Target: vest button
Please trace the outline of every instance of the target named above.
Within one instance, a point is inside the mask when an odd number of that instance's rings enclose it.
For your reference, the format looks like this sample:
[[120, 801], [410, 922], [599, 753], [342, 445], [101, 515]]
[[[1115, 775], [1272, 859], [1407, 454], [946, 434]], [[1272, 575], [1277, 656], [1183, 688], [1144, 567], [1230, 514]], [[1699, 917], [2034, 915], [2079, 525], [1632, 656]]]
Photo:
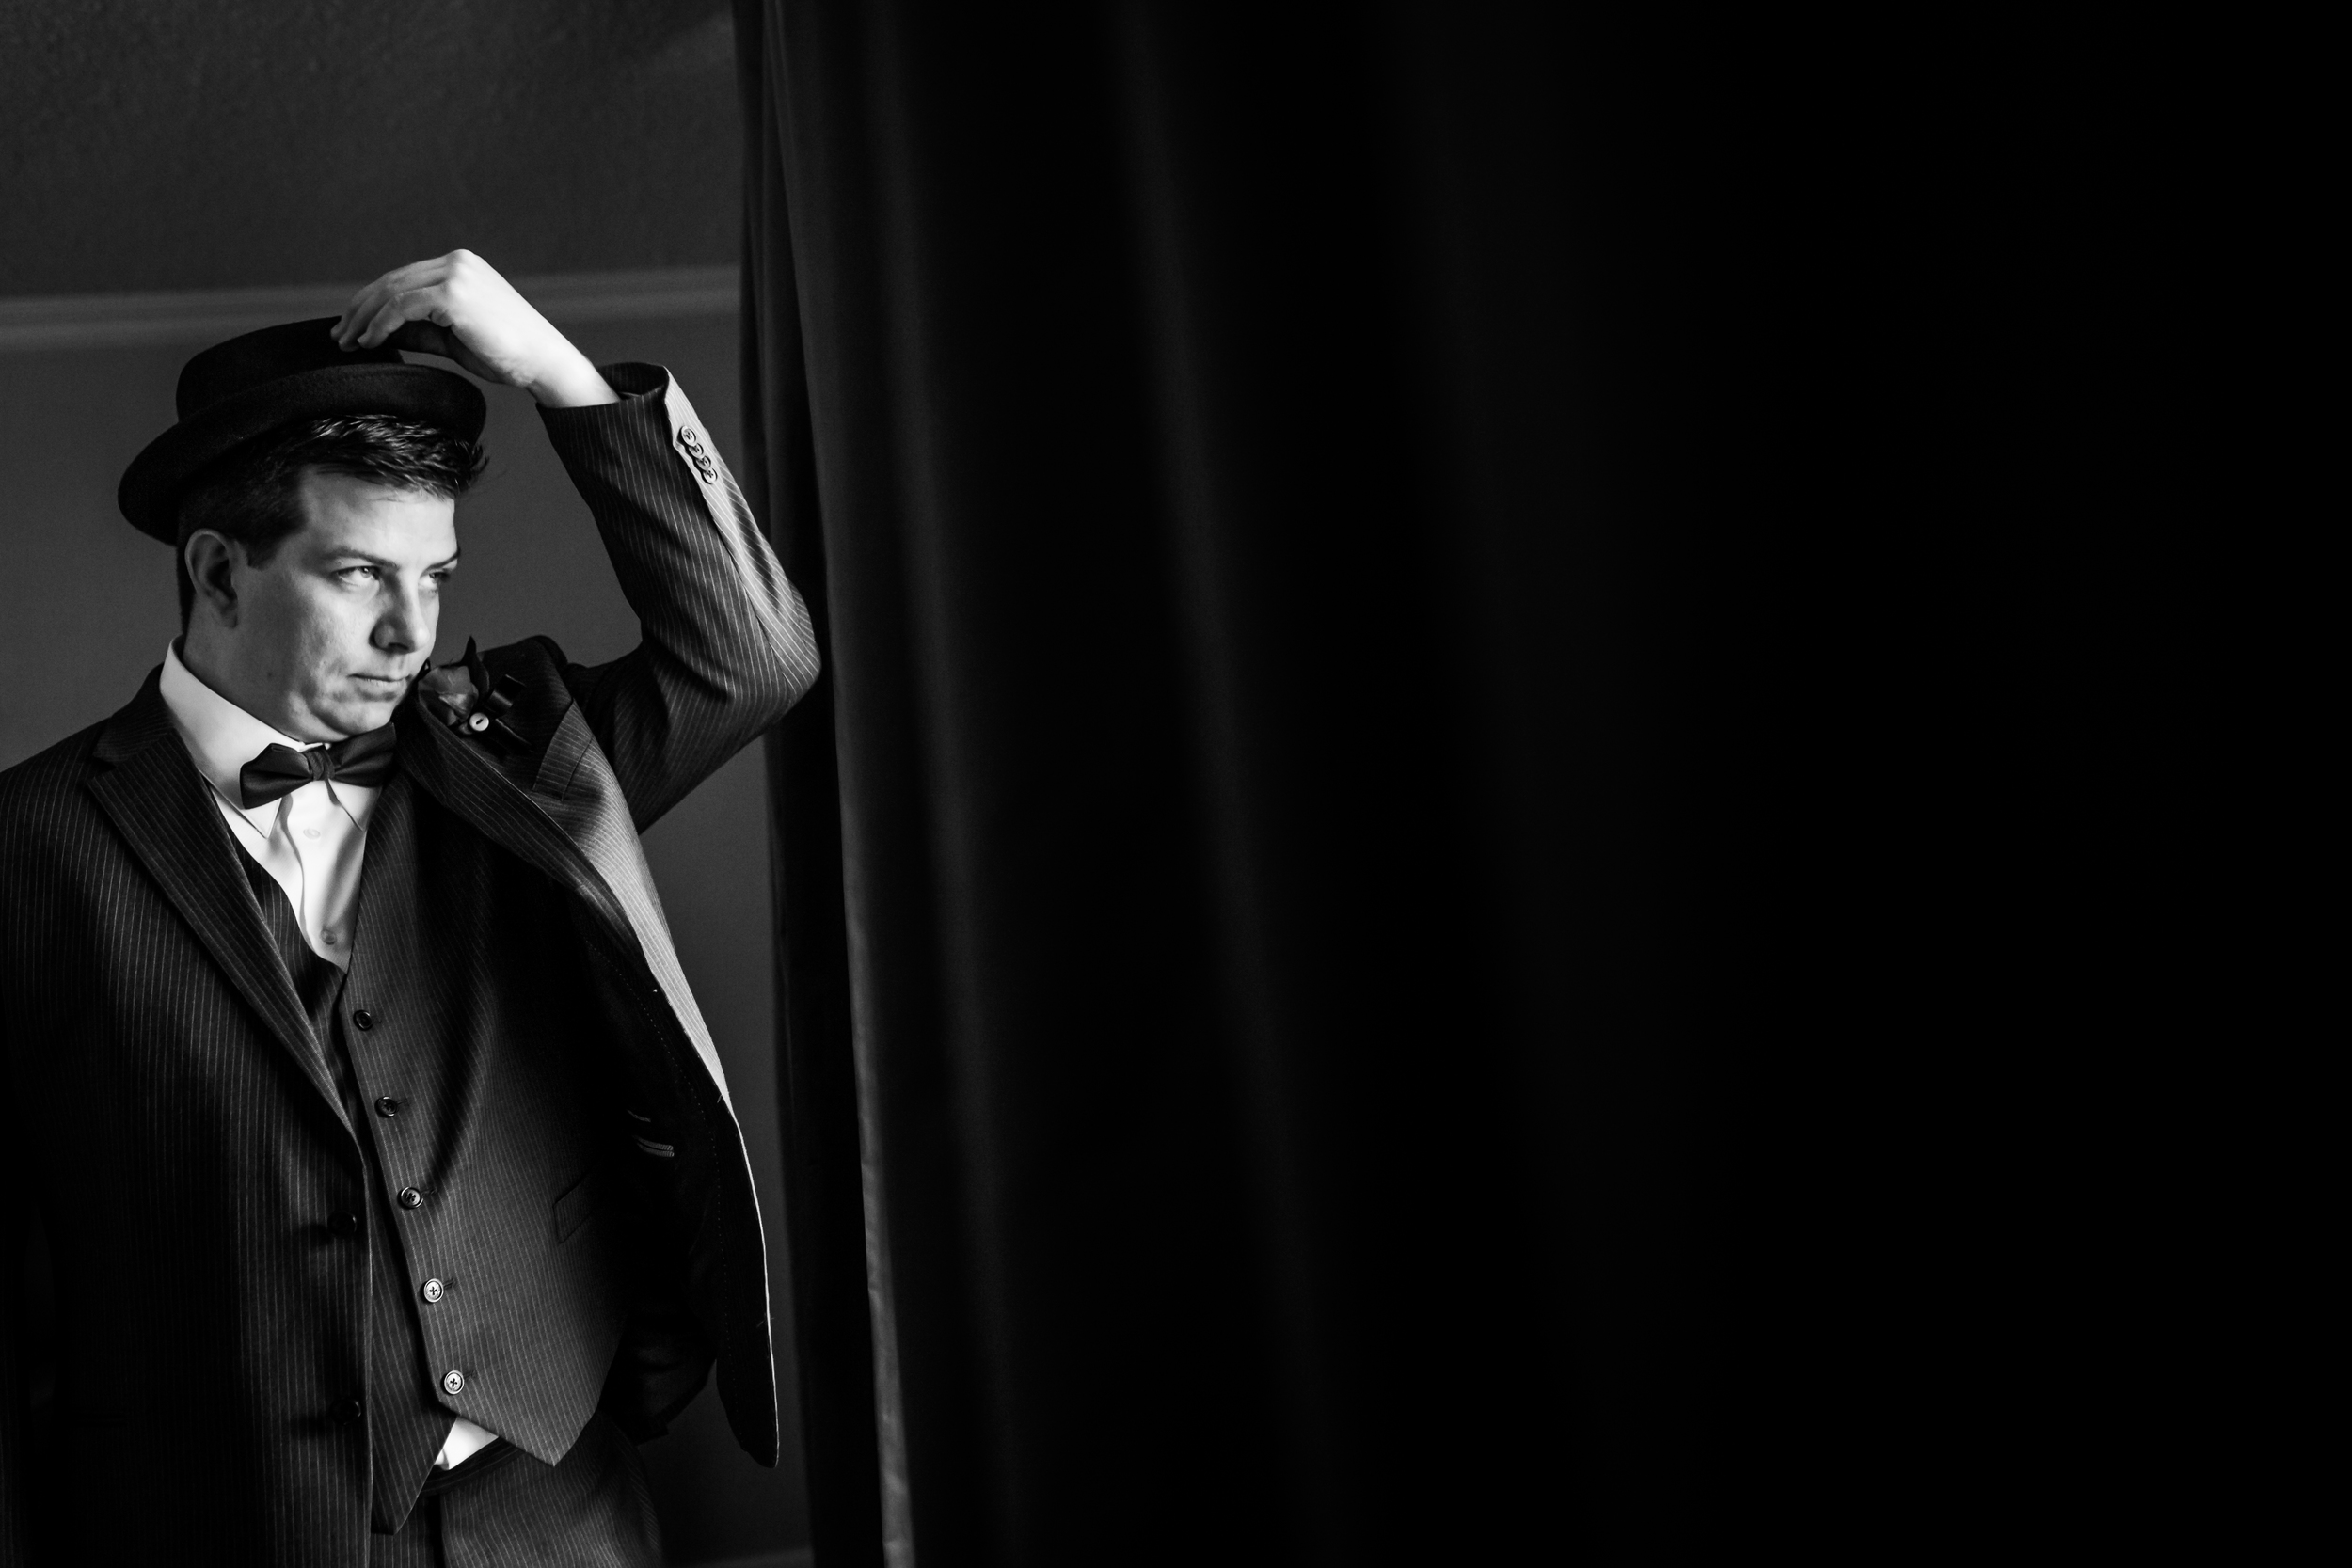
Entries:
[[368, 1031], [373, 1027], [375, 1021], [374, 1015], [367, 1009], [358, 1009], [353, 1015], [353, 1022], [359, 1030]]
[[445, 1374], [441, 1380], [441, 1387], [446, 1394], [453, 1396], [462, 1392], [465, 1386], [465, 1379], [463, 1373], [457, 1370], [451, 1370]]
[[334, 1418], [340, 1423], [348, 1424], [358, 1421], [364, 1414], [364, 1403], [358, 1397], [350, 1397], [338, 1402], [333, 1408]]
[[443, 1282], [437, 1278], [429, 1278], [421, 1287], [421, 1292], [424, 1301], [428, 1303], [437, 1303], [443, 1299], [444, 1291]]
[[414, 1210], [421, 1206], [424, 1200], [424, 1195], [417, 1188], [411, 1186], [404, 1188], [399, 1194], [397, 1200], [401, 1207], [407, 1210]]
[[374, 1110], [379, 1117], [389, 1119], [397, 1117], [401, 1108], [401, 1103], [395, 1097], [384, 1096], [377, 1099], [374, 1103]]
[[360, 1233], [362, 1224], [359, 1215], [344, 1212], [332, 1215], [327, 1222], [328, 1227], [333, 1234], [342, 1237], [351, 1237]]

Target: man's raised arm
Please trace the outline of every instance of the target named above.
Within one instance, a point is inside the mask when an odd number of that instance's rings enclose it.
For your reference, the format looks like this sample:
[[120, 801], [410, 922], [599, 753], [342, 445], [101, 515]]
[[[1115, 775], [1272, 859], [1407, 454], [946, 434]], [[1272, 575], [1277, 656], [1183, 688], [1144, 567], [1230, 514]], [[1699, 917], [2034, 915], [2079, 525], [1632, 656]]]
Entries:
[[536, 399], [551, 440], [594, 515], [644, 639], [632, 653], [601, 667], [565, 666], [564, 676], [614, 770], [641, 829], [778, 719], [814, 682], [819, 667], [809, 619], [691, 404], [663, 369], [647, 365], [595, 366], [487, 263], [462, 250], [389, 273], [357, 294], [334, 330], [343, 346], [382, 344], [442, 355], [481, 377], [525, 389]]

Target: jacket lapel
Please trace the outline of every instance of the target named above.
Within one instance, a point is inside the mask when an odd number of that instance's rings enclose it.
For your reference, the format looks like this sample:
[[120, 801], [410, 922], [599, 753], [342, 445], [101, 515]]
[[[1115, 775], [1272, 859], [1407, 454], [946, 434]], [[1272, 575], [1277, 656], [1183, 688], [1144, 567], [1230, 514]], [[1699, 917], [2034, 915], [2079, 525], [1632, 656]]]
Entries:
[[578, 706], [565, 710], [540, 759], [534, 787], [523, 789], [474, 743], [460, 738], [421, 713], [400, 725], [401, 767], [447, 809], [579, 896], [596, 913], [614, 942], [635, 949], [723, 1101], [728, 1096], [723, 1068], [675, 952], [648, 866], [618, 787]]
[[116, 829], [227, 976], [332, 1109], [339, 1123], [344, 1119], [340, 1099], [317, 1050], [305, 1011], [272, 942], [237, 859], [239, 851], [207, 785], [181, 743], [160, 695], [158, 673], [151, 673], [136, 698], [110, 721], [92, 755], [108, 768], [87, 785]]
[[411, 706], [404, 710], [399, 727], [401, 768], [451, 812], [604, 912], [610, 912], [611, 895], [573, 843], [533, 799], [503, 775], [494, 763]]

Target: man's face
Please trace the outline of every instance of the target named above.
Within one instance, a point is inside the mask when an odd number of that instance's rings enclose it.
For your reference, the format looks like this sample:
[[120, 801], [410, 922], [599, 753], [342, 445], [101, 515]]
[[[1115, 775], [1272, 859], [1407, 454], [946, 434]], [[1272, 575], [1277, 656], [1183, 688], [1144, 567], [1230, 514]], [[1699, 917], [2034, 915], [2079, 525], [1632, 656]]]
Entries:
[[257, 568], [239, 558], [235, 571], [239, 620], [234, 635], [243, 687], [278, 696], [277, 713], [260, 715], [298, 739], [332, 741], [386, 724], [428, 658], [436, 640], [442, 588], [454, 570], [458, 552], [453, 500], [429, 495], [393, 490], [366, 481], [313, 471], [304, 474], [299, 491], [305, 524]]

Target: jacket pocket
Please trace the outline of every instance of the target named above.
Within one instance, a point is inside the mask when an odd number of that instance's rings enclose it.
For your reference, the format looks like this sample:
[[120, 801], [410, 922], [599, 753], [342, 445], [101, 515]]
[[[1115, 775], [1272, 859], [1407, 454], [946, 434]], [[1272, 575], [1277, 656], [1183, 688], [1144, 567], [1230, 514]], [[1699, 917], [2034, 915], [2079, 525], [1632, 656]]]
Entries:
[[593, 1167], [554, 1200], [553, 1216], [556, 1241], [559, 1244], [566, 1241], [593, 1216], [597, 1204], [598, 1181]]

